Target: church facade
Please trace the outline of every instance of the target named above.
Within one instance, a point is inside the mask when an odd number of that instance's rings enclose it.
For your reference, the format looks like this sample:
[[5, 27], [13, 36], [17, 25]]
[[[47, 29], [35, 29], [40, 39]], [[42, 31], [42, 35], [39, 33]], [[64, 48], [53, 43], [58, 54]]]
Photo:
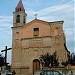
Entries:
[[20, 0], [16, 8], [15, 7], [15, 11], [13, 13], [13, 20], [12, 35], [12, 70], [15, 70], [16, 71], [16, 75], [33, 75], [33, 72], [37, 70], [41, 70], [42, 68], [42, 67], [39, 60], [40, 55], [47, 54], [45, 53], [54, 54], [52, 53], [57, 52], [57, 56], [59, 57], [59, 61], [61, 65], [61, 62], [64, 62], [68, 60], [67, 53], [68, 55], [68, 52], [66, 46], [65, 33], [64, 35], [63, 25], [64, 21], [61, 21], [49, 22], [37, 19], [37, 18], [28, 23], [26, 23], [26, 19], [27, 15], [23, 6], [22, 1], [23, 0]]

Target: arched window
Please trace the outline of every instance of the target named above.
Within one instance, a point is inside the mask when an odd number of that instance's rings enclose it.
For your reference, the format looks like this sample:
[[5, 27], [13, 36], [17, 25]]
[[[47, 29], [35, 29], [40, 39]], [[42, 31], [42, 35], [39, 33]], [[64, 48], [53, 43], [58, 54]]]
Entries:
[[20, 15], [17, 15], [16, 18], [16, 23], [20, 23]]
[[15, 39], [19, 39], [19, 32], [16, 32]]
[[59, 30], [57, 26], [55, 29], [55, 36], [59, 35]]
[[33, 60], [33, 72], [37, 70], [40, 70], [40, 61], [38, 59], [34, 59], [36, 60]]

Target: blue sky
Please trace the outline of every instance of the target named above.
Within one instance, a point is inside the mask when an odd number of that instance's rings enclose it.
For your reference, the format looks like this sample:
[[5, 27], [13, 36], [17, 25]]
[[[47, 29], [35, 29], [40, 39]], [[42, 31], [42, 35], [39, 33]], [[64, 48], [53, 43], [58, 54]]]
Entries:
[[[74, 6], [74, 0], [22, 0], [25, 10], [27, 14], [27, 22], [28, 22], [34, 19], [35, 18], [34, 16], [36, 12], [38, 14], [37, 18], [43, 20], [52, 22], [50, 21], [56, 21], [63, 20], [64, 22], [63, 28], [66, 36], [66, 42], [68, 50], [72, 52], [75, 52], [74, 47], [74, 43], [75, 41], [74, 36], [75, 38], [74, 31], [75, 31], [74, 24], [74, 20], [75, 22], [74, 17], [74, 9], [75, 11]], [[19, 1], [20, 0], [0, 0], [0, 4], [1, 2], [0, 7], [0, 52], [3, 48], [4, 50], [6, 45], [9, 47], [12, 47], [12, 31], [11, 27], [13, 26], [13, 13], [15, 9], [15, 8], [17, 5]], [[11, 62], [11, 51], [8, 51], [8, 62], [12, 63]]]

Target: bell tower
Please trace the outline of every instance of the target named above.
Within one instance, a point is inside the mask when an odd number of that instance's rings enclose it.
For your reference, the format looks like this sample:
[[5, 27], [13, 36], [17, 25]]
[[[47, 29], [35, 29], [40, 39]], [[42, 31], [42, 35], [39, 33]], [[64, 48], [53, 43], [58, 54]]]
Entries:
[[17, 6], [16, 7], [14, 12], [13, 13], [13, 27], [20, 26], [24, 26], [22, 25], [26, 24], [26, 19], [27, 13], [26, 15], [24, 7], [22, 1], [23, 0], [20, 0]]
[[[12, 70], [15, 70], [18, 66], [19, 70], [18, 68], [19, 71], [22, 65], [21, 61], [22, 63], [22, 54], [21, 56], [22, 51], [21, 47], [22, 47], [21, 43], [23, 42], [21, 41], [22, 35], [22, 26], [26, 24], [26, 19], [27, 13], [26, 15], [24, 7], [22, 1], [23, 0], [19, 0], [19, 2], [15, 9], [15, 11], [13, 13], [13, 21], [12, 34]], [[17, 53], [17, 57], [16, 55]], [[19, 74], [21, 75], [21, 73]]]

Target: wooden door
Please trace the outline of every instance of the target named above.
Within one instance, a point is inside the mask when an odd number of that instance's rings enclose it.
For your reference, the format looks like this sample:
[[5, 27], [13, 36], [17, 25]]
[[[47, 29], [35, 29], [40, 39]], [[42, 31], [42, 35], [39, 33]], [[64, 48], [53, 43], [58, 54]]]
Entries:
[[40, 61], [37, 59], [36, 58], [33, 62], [33, 72], [37, 70], [40, 70]]

